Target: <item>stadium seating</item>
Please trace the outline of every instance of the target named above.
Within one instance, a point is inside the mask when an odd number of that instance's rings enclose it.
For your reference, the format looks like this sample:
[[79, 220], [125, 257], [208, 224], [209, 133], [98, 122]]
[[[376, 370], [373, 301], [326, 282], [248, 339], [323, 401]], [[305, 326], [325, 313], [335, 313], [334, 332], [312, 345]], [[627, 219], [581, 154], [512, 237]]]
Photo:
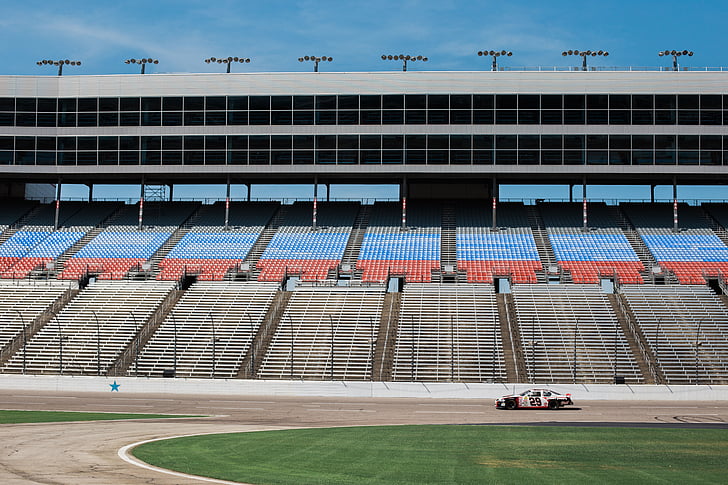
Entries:
[[[138, 331], [175, 285], [170, 282], [129, 282], [103, 281], [90, 286], [83, 290], [27, 343], [26, 370], [31, 373], [59, 373], [96, 375], [99, 366], [103, 375], [114, 364], [121, 353], [130, 343]], [[3, 367], [3, 372], [21, 372], [23, 365], [23, 352], [21, 348]]]
[[403, 290], [393, 368], [393, 380], [406, 381], [454, 381], [497, 382], [506, 380], [495, 293], [492, 285], [472, 284], [407, 284]]
[[225, 203], [216, 203], [201, 210], [195, 224], [159, 264], [160, 272], [156, 279], [169, 280], [177, 279], [183, 274], [195, 274], [198, 281], [209, 280], [222, 280], [229, 269], [243, 261], [246, 257], [275, 211], [279, 207], [279, 203], [253, 203], [235, 202], [230, 204], [228, 227], [224, 226]]
[[682, 204], [678, 208], [680, 232], [673, 232], [673, 210], [671, 204], [621, 204], [625, 211], [636, 227], [641, 238], [661, 267], [674, 273], [681, 284], [705, 284], [704, 272], [728, 274], [728, 248], [709, 227], [701, 208]]
[[512, 291], [529, 381], [538, 383], [573, 382], [611, 383], [616, 375], [624, 376], [631, 383], [643, 382], [641, 374], [606, 296], [598, 285], [514, 285]]
[[271, 283], [248, 283], [205, 282], [193, 284], [176, 304], [160, 327], [141, 351], [138, 360], [128, 370], [129, 375], [160, 377], [166, 369], [175, 369], [177, 377], [190, 377], [207, 378], [213, 376], [213, 346], [215, 352], [214, 377], [227, 378], [236, 377], [243, 359], [275, 295], [278, 285]]
[[91, 203], [65, 202], [60, 205], [59, 216], [59, 228], [55, 231], [55, 204], [41, 205], [28, 219], [25, 225], [11, 235], [0, 247], [0, 275], [4, 278], [22, 278], [35, 269], [55, 260], [77, 242], [91, 229], [110, 214], [120, 204], [114, 203]]
[[361, 280], [367, 282], [385, 282], [390, 275], [404, 276], [407, 282], [430, 282], [432, 271], [440, 268], [441, 223], [440, 206], [414, 202], [408, 203], [407, 228], [403, 230], [401, 226], [401, 205], [397, 203], [376, 202], [373, 206], [369, 221], [369, 225], [364, 235], [356, 267], [362, 272]]
[[0, 328], [0, 349], [4, 348], [10, 341], [22, 333], [23, 323], [27, 326], [51, 306], [69, 287], [68, 282], [58, 282], [53, 280], [33, 281], [16, 280], [12, 282], [8, 281], [0, 281], [0, 320], [2, 324]]
[[257, 376], [264, 379], [306, 379], [371, 380], [372, 358], [385, 294], [382, 288], [302, 287], [294, 292], [281, 319]]
[[628, 306], [635, 318], [668, 384], [694, 384], [698, 382], [722, 384], [728, 383], [728, 367], [725, 362], [728, 351], [728, 309], [708, 287], [696, 285], [675, 285], [661, 286], [645, 285], [640, 287], [624, 286], [620, 291], [624, 296]]
[[493, 231], [490, 207], [486, 204], [464, 203], [457, 206], [457, 231], [456, 236], [457, 268], [467, 272], [467, 281], [474, 283], [492, 283], [494, 276], [510, 276], [512, 283], [536, 283], [536, 272], [542, 268], [532, 231], [529, 226], [525, 207], [521, 204], [513, 203], [504, 203], [499, 205], [497, 219], [498, 229]]
[[288, 274], [298, 274], [303, 281], [311, 281], [326, 280], [329, 271], [336, 268], [343, 256], [356, 215], [359, 209], [359, 203], [322, 202], [317, 205], [317, 228], [312, 227], [313, 205], [308, 202], [296, 202], [289, 209], [282, 224], [267, 246], [257, 263], [256, 268], [260, 271], [257, 281], [274, 281], [279, 282]]
[[132, 267], [143, 264], [160, 248], [199, 205], [198, 203], [175, 202], [161, 203], [145, 203], [145, 216], [142, 230], [138, 230], [138, 205], [124, 207], [108, 227], [89, 242], [67, 261], [58, 277], [62, 279], [76, 279], [85, 273], [95, 274], [98, 279], [122, 279]]
[[558, 263], [565, 270], [569, 270], [573, 283], [590, 284], [598, 283], [600, 276], [614, 277], [621, 283], [644, 283], [640, 272], [646, 270], [627, 239], [610, 215], [604, 203], [588, 203], [588, 230], [583, 232], [583, 205], [578, 203], [543, 203], [538, 206], [547, 229], [549, 239]]

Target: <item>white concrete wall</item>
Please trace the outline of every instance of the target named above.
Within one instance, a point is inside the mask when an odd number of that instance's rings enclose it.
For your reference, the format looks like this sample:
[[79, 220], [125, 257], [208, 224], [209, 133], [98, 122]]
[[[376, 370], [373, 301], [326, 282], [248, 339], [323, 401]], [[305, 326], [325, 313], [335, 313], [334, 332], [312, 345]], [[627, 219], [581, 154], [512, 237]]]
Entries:
[[369, 382], [318, 381], [177, 379], [120, 377], [114, 378], [94, 377], [0, 375], [0, 391], [48, 391], [62, 393], [89, 392], [111, 392], [110, 383], [119, 383], [119, 393], [130, 394], [154, 393], [171, 394], [255, 396], [286, 396], [406, 398], [491, 399], [533, 387], [548, 388], [565, 393], [571, 393], [575, 400], [708, 400], [713, 401], [728, 400], [728, 386], [695, 386], [633, 385], [509, 384]]

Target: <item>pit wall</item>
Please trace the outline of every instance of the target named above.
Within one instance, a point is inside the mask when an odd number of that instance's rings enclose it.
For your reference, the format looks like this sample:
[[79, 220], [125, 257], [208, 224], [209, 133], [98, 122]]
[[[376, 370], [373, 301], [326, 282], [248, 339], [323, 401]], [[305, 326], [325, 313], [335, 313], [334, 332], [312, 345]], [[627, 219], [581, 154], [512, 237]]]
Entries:
[[555, 391], [572, 394], [575, 400], [633, 400], [716, 401], [728, 400], [728, 386], [688, 385], [673, 386], [659, 385], [540, 384], [435, 383], [385, 382], [306, 381], [218, 379], [146, 378], [124, 377], [108, 378], [104, 377], [0, 375], [0, 392], [25, 391], [35, 391], [65, 393], [92, 392], [112, 392], [112, 383], [118, 384], [118, 394], [160, 394], [250, 396], [293, 396], [363, 398], [473, 399], [491, 399], [532, 388], [549, 388]]

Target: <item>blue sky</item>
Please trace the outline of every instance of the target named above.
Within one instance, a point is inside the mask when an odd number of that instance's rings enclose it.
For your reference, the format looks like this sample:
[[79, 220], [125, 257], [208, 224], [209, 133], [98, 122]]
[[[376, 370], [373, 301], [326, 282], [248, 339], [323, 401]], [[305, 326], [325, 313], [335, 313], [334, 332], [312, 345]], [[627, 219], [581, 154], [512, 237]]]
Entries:
[[381, 54], [421, 54], [431, 58], [427, 65], [414, 65], [412, 69], [445, 70], [477, 70], [487, 68], [489, 62], [475, 53], [482, 49], [506, 49], [515, 52], [503, 65], [522, 66], [578, 64], [579, 58], [561, 57], [562, 50], [609, 50], [607, 59], [592, 59], [595, 64], [614, 66], [655, 66], [670, 62], [656, 56], [659, 49], [689, 49], [697, 54], [685, 63], [694, 66], [728, 66], [728, 53], [724, 47], [725, 19], [728, 15], [728, 1], [613, 1], [601, 2], [527, 1], [503, 2], [468, 0], [339, 1], [319, 0], [283, 1], [208, 0], [96, 1], [5, 0], [0, 10], [0, 40], [5, 47], [0, 70], [2, 74], [53, 74], [53, 68], [35, 66], [39, 59], [78, 59], [84, 64], [72, 71], [81, 74], [110, 74], [135, 72], [138, 67], [123, 64], [125, 58], [155, 57], [161, 63], [149, 69], [159, 72], [208, 72], [220, 70], [221, 66], [204, 64], [203, 58], [237, 56], [252, 58], [251, 64], [236, 66], [238, 70], [263, 71], [299, 71], [312, 69], [296, 60], [302, 55], [326, 55], [334, 58], [333, 63], [321, 66], [323, 70], [358, 71], [399, 69], [399, 63], [379, 59]]
[[[149, 67], [148, 72], [213, 72], [223, 70], [224, 66], [203, 63], [206, 57], [248, 56], [253, 62], [232, 67], [236, 71], [308, 71], [313, 66], [296, 61], [302, 55], [333, 56], [334, 62], [320, 65], [324, 71], [372, 71], [401, 69], [400, 63], [380, 60], [381, 54], [411, 54], [428, 56], [430, 61], [409, 66], [413, 70], [489, 70], [489, 60], [476, 56], [477, 50], [506, 49], [515, 53], [500, 64], [510, 66], [559, 66], [578, 65], [580, 58], [560, 56], [563, 50], [608, 50], [608, 58], [590, 58], [590, 64], [606, 66], [650, 66], [669, 65], [671, 60], [657, 57], [657, 51], [667, 49], [689, 49], [696, 54], [682, 63], [689, 66], [728, 66], [728, 50], [724, 48], [725, 20], [728, 16], [728, 1], [611, 1], [603, 2], [527, 1], [503, 2], [468, 0], [372, 0], [357, 2], [343, 0], [257, 1], [213, 0], [91, 1], [5, 0], [0, 8], [0, 41], [4, 46], [0, 74], [55, 75], [55, 68], [34, 64], [41, 59], [79, 59], [83, 66], [66, 68], [65, 74], [114, 74], [138, 72], [138, 66], [125, 65], [123, 59], [149, 57], [160, 59], [159, 65]], [[199, 195], [199, 188], [180, 187], [174, 191], [179, 197]], [[544, 197], [568, 196], [564, 186], [544, 190]], [[118, 196], [136, 197], [139, 189], [117, 187]], [[268, 197], [270, 189], [257, 188], [253, 196]], [[685, 189], [683, 196], [705, 193], [705, 189]], [[69, 188], [67, 194], [83, 196], [85, 189]], [[338, 188], [332, 195], [344, 197], [353, 192]], [[391, 189], [365, 190], [369, 193], [387, 195]], [[725, 197], [723, 190], [713, 191], [711, 197]], [[613, 188], [604, 191], [604, 198], [615, 193]], [[648, 189], [639, 189], [640, 196], [648, 197]], [[225, 190], [209, 189], [211, 197]], [[302, 196], [311, 190], [300, 188]], [[244, 192], [235, 188], [233, 195]]]

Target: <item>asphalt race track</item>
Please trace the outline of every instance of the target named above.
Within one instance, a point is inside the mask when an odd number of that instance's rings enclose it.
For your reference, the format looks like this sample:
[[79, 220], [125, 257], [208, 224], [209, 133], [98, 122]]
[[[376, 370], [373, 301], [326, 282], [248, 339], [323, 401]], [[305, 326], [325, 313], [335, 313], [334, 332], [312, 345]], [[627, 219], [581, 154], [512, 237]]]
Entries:
[[411, 424], [532, 424], [551, 425], [707, 427], [728, 429], [728, 402], [622, 401], [580, 401], [574, 395], [575, 406], [557, 410], [495, 410], [492, 401], [355, 398], [208, 396], [203, 398], [187, 395], [153, 394], [134, 394], [127, 397], [122, 393], [61, 393], [14, 391], [0, 391], [0, 409], [189, 414], [206, 415], [211, 417], [155, 420], [3, 425], [0, 429], [0, 484], [158, 484], [205, 483], [198, 480], [188, 480], [135, 466], [122, 460], [117, 453], [123, 446], [149, 439], [202, 433], [251, 431], [287, 428]]

